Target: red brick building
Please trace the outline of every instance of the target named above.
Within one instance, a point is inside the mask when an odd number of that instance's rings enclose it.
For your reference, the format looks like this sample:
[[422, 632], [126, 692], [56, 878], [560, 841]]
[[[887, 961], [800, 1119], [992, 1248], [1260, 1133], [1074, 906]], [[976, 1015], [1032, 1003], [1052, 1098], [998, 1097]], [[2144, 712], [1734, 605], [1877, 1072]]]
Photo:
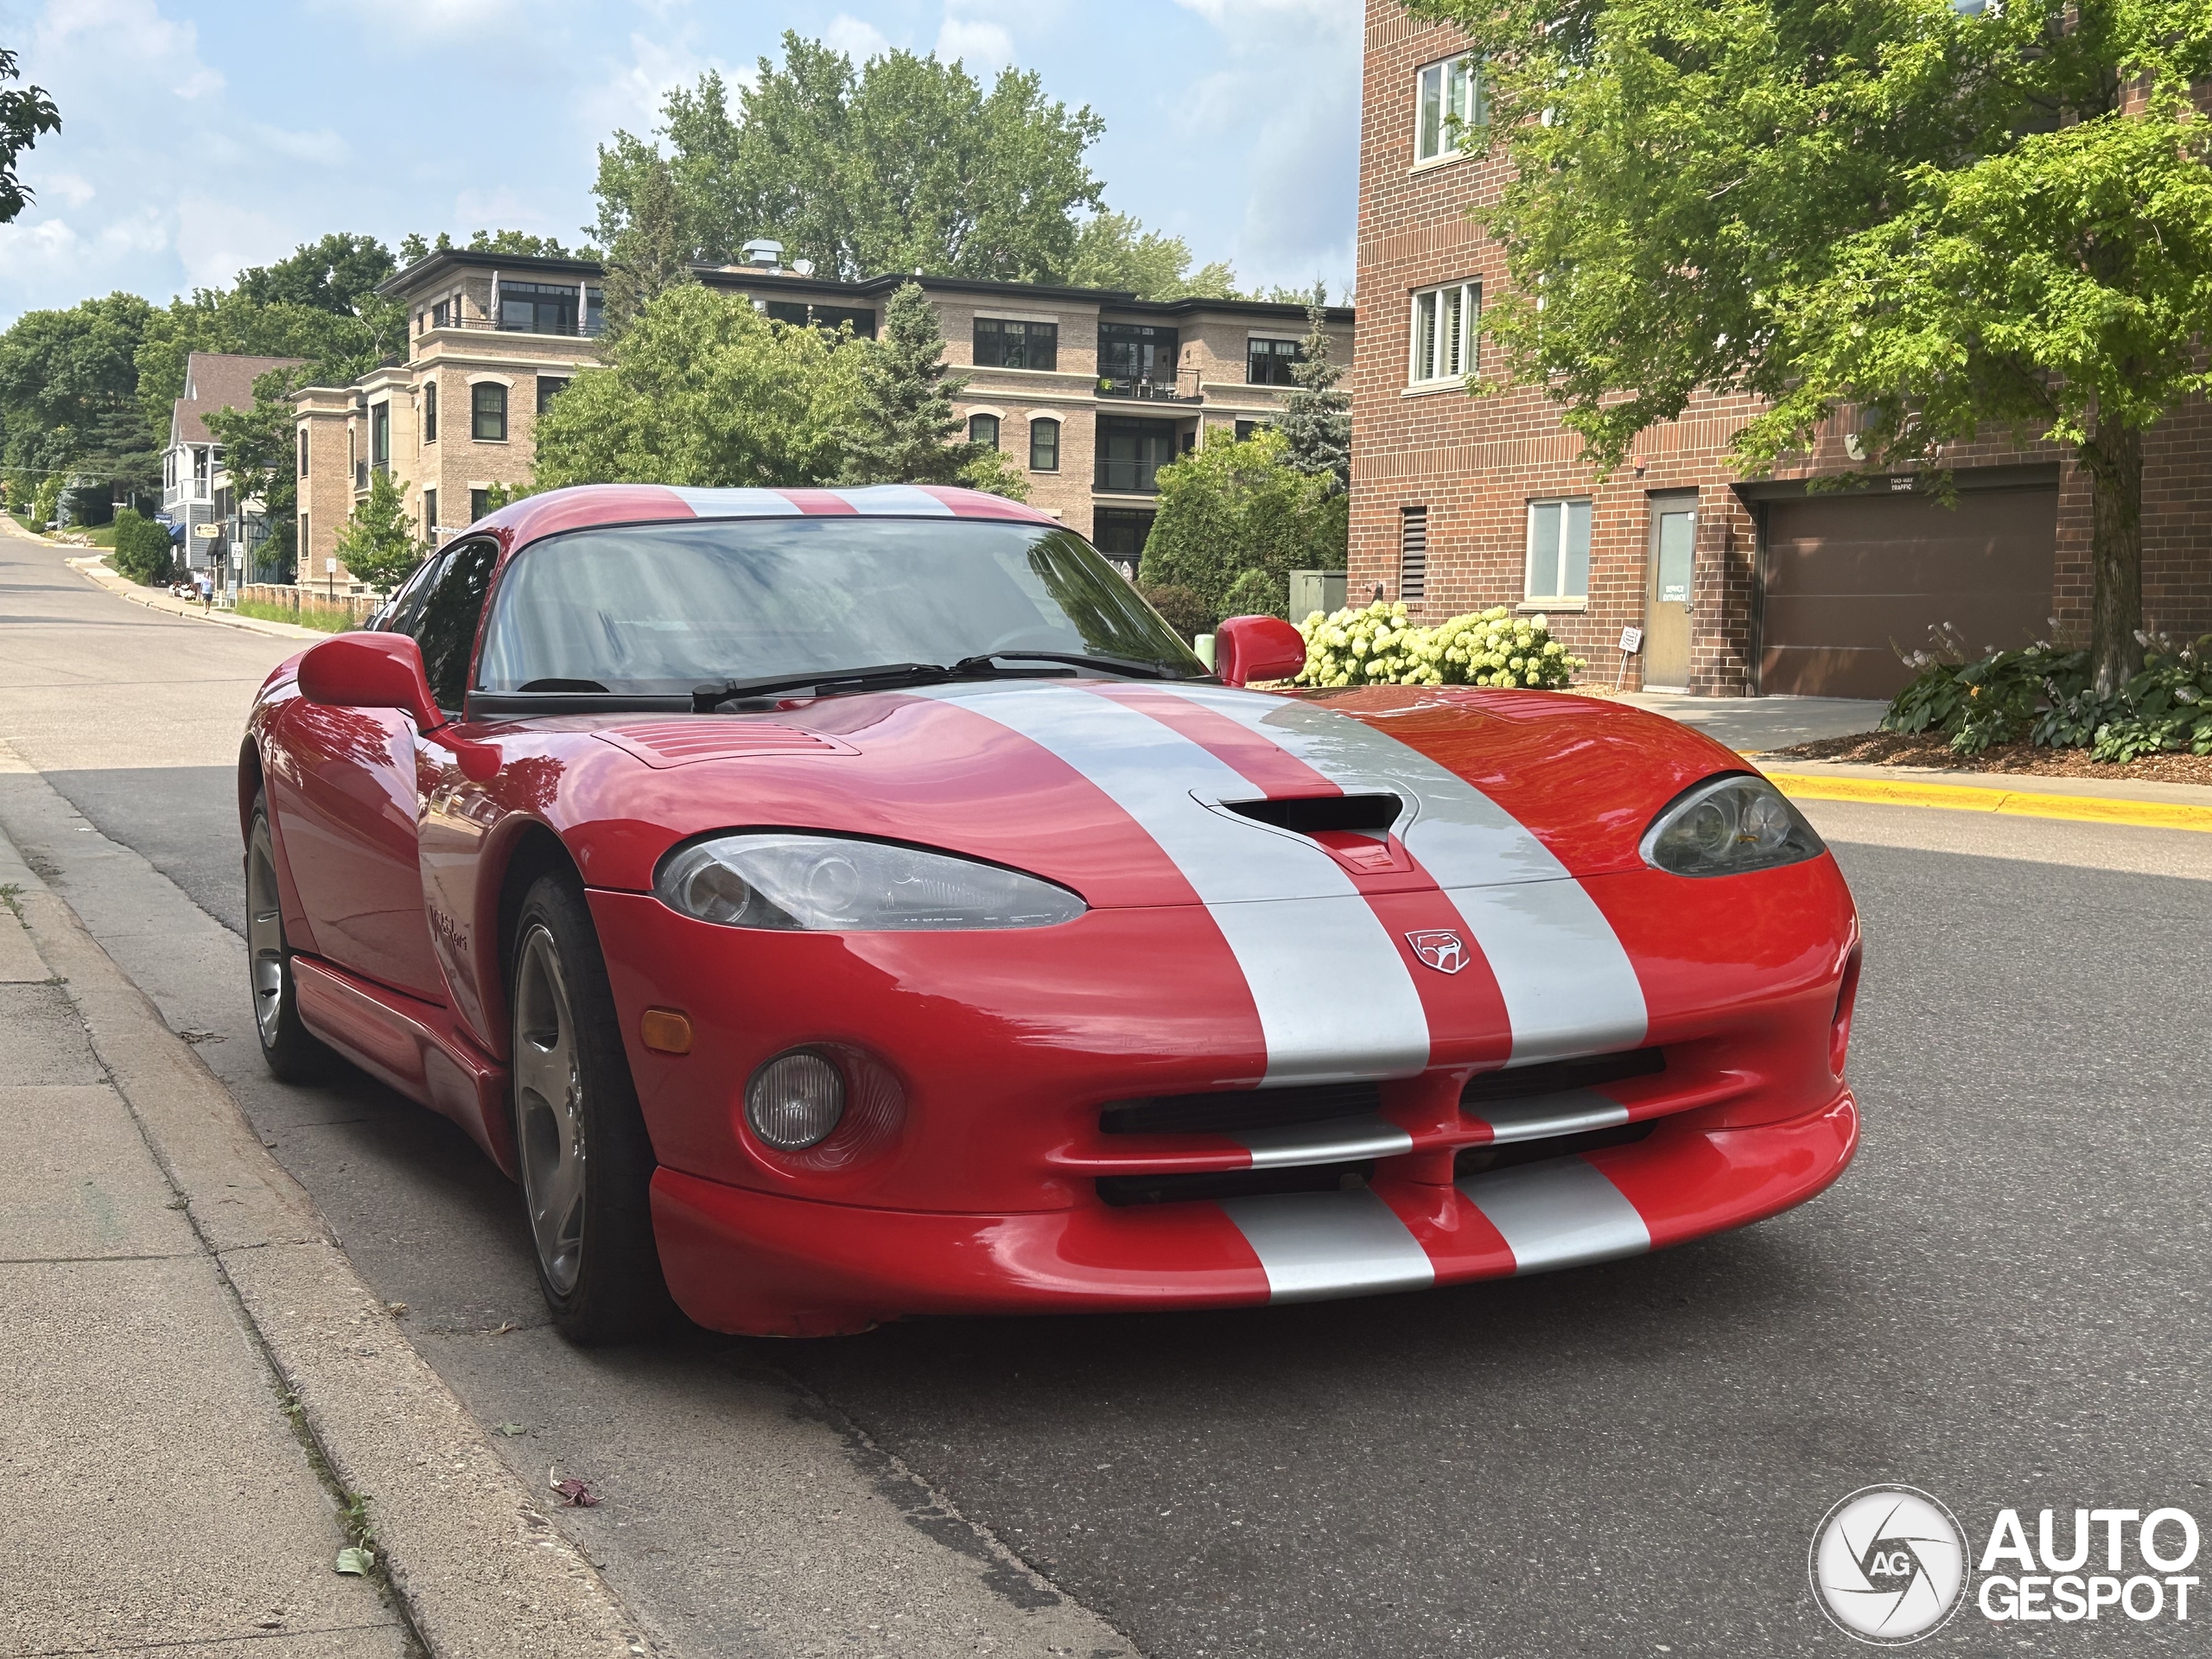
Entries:
[[[1955, 510], [1938, 506], [1909, 472], [1848, 493], [1807, 493], [1808, 477], [1850, 470], [1845, 433], [1826, 435], [1803, 465], [1743, 481], [1727, 462], [1728, 442], [1755, 405], [1746, 398], [1700, 397], [1681, 419], [1645, 433], [1628, 464], [1601, 482], [1538, 387], [1472, 399], [1464, 383], [1481, 365], [1480, 304], [1506, 283], [1503, 257], [1465, 211], [1495, 200], [1507, 164], [1452, 148], [1446, 115], [1471, 116], [1480, 87], [1465, 70], [1456, 29], [1409, 17], [1398, 0], [1367, 0], [1360, 178], [1351, 576], [1355, 594], [1382, 588], [1428, 620], [1501, 603], [1548, 614], [1554, 632], [1590, 663], [1586, 677], [1613, 677], [1623, 628], [1643, 630], [1645, 651], [1625, 663], [1627, 683], [1724, 696], [1784, 693], [1886, 696], [1907, 677], [1894, 649], [1923, 646], [1932, 625], [1949, 623], [1974, 646], [2019, 645], [2051, 631], [2085, 635], [2090, 610], [2087, 483], [2057, 447], [1993, 438], [1948, 454], [1961, 499]], [[2152, 429], [2146, 441], [2145, 605], [2148, 628], [2187, 637], [2212, 627], [2212, 410], [2196, 400]]]

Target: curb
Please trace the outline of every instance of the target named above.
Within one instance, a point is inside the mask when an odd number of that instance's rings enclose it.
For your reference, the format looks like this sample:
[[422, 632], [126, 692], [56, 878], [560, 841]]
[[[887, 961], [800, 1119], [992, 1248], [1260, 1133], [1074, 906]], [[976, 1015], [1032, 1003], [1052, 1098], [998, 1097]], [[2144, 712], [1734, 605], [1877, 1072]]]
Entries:
[[168, 595], [138, 591], [135, 585], [106, 569], [104, 554], [88, 558], [68, 558], [64, 562], [99, 588], [119, 598], [162, 613], [282, 638], [318, 640], [332, 637], [329, 633], [295, 625], [208, 610]]
[[633, 1659], [650, 1651], [640, 1627], [582, 1554], [563, 1536], [353, 1268], [305, 1191], [269, 1154], [232, 1096], [3, 836], [0, 854], [37, 951], [68, 988], [94, 1048], [185, 1207], [186, 1217], [234, 1294], [258, 1343], [296, 1404], [305, 1430], [343, 1491], [367, 1497], [376, 1552], [407, 1618], [433, 1659], [535, 1659], [548, 1653]]
[[1786, 794], [1800, 799], [1848, 801], [2212, 833], [2212, 806], [2013, 790], [2002, 788], [1843, 777], [1767, 770], [1764, 774]]

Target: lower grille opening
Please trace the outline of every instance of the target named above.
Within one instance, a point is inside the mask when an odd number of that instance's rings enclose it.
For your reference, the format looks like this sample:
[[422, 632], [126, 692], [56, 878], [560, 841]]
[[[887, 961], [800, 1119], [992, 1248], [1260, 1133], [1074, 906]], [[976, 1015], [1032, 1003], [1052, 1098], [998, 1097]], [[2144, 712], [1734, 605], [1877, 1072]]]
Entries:
[[1454, 1157], [1453, 1173], [1455, 1179], [1554, 1159], [1609, 1147], [1634, 1143], [1645, 1138], [1653, 1131], [1654, 1122], [1650, 1121], [1537, 1140], [1463, 1147]]
[[1099, 1178], [1096, 1184], [1100, 1199], [1109, 1206], [1122, 1207], [1202, 1200], [1215, 1200], [1282, 1193], [1337, 1191], [1349, 1185], [1365, 1185], [1373, 1173], [1374, 1163], [1370, 1160], [1297, 1167], [1186, 1173], [1141, 1174]]
[[1664, 1052], [1656, 1046], [1633, 1051], [1577, 1058], [1477, 1074], [1462, 1088], [1461, 1109], [1473, 1110], [1484, 1104], [1598, 1086], [1627, 1078], [1663, 1072], [1666, 1068]]
[[1182, 1094], [1109, 1103], [1100, 1109], [1100, 1128], [1107, 1135], [1229, 1133], [1238, 1130], [1281, 1127], [1378, 1112], [1381, 1103], [1379, 1085], [1367, 1082]]

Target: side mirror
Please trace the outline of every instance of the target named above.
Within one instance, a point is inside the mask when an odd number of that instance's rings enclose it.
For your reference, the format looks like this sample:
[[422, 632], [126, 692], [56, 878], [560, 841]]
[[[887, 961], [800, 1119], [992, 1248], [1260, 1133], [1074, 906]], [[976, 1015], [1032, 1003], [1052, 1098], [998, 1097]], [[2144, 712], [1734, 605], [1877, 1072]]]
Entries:
[[297, 678], [301, 694], [311, 702], [326, 705], [397, 709], [411, 716], [419, 730], [427, 731], [446, 723], [429, 686], [420, 646], [411, 636], [397, 632], [348, 632], [313, 646], [302, 658]]
[[1249, 615], [1226, 619], [1216, 632], [1217, 672], [1224, 683], [1239, 687], [1254, 682], [1292, 678], [1304, 668], [1307, 654], [1305, 639], [1293, 625], [1274, 616]]

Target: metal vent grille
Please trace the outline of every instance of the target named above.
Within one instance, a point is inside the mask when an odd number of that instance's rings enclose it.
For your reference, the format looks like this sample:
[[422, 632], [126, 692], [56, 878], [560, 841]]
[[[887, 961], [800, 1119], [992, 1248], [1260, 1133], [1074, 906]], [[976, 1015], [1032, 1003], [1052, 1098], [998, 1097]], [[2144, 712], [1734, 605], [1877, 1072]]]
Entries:
[[1428, 535], [1428, 509], [1425, 506], [1402, 507], [1401, 542], [1398, 594], [1401, 601], [1410, 603], [1425, 599]]

